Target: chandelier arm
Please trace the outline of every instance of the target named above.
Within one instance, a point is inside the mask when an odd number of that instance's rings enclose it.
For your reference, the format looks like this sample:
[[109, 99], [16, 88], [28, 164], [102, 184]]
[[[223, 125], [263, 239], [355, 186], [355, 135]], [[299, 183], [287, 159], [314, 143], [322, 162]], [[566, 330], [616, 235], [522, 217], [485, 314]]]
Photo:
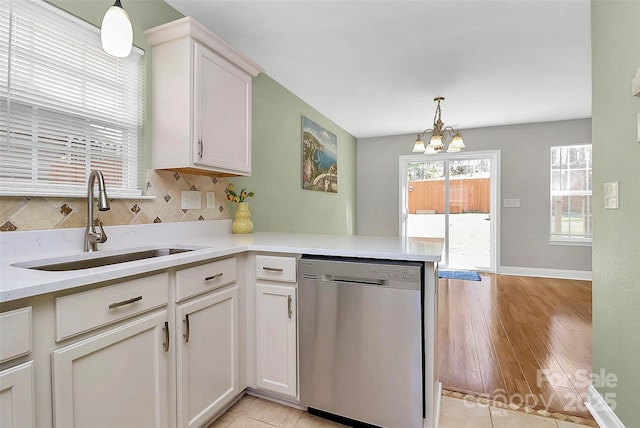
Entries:
[[452, 139], [458, 131], [457, 129], [452, 126], [447, 126], [443, 128], [442, 127], [442, 131], [448, 132], [449, 135]]

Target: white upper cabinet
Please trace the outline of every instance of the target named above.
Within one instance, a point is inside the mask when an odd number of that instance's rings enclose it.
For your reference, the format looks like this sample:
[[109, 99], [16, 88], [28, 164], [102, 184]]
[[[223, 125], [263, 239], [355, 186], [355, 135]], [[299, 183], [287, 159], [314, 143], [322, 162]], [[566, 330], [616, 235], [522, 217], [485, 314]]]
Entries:
[[263, 72], [254, 62], [236, 50], [191, 17], [186, 17], [146, 31], [148, 41], [152, 48], [152, 129], [153, 169], [169, 169], [198, 174], [225, 175], [251, 175], [251, 96], [252, 78]]

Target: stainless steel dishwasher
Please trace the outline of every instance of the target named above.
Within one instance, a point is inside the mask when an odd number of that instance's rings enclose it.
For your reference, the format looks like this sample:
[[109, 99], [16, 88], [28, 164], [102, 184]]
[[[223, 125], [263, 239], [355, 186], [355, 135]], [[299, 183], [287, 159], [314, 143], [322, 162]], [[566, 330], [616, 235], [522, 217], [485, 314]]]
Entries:
[[304, 256], [298, 260], [299, 357], [300, 361], [300, 402], [309, 408], [309, 412], [353, 426], [355, 421], [390, 428], [410, 428], [423, 426], [423, 355], [421, 293], [423, 280], [422, 263], [371, 259]]

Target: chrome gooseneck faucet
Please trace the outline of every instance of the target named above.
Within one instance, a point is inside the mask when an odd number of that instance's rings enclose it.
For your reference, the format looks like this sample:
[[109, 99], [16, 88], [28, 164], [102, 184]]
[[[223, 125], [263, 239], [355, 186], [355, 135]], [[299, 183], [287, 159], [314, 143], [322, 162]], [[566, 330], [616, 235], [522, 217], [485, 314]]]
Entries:
[[110, 210], [110, 207], [106, 191], [106, 188], [102, 172], [98, 170], [92, 170], [88, 178], [87, 199], [87, 225], [85, 233], [84, 246], [84, 251], [98, 251], [97, 244], [106, 242], [107, 236], [101, 224], [98, 225], [100, 231], [96, 231], [93, 217], [94, 183], [97, 176], [98, 182], [98, 207], [99, 211], [106, 211]]

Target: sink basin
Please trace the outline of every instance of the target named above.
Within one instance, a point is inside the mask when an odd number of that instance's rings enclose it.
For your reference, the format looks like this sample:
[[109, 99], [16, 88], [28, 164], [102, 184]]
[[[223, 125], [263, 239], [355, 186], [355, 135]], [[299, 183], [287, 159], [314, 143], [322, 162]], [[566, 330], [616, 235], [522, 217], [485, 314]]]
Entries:
[[88, 269], [152, 258], [177, 254], [202, 249], [207, 247], [162, 247], [164, 248], [142, 249], [131, 249], [124, 252], [119, 252], [102, 255], [97, 255], [91, 254], [92, 257], [80, 258], [80, 256], [25, 262], [13, 264], [13, 266], [46, 271], [67, 271]]

